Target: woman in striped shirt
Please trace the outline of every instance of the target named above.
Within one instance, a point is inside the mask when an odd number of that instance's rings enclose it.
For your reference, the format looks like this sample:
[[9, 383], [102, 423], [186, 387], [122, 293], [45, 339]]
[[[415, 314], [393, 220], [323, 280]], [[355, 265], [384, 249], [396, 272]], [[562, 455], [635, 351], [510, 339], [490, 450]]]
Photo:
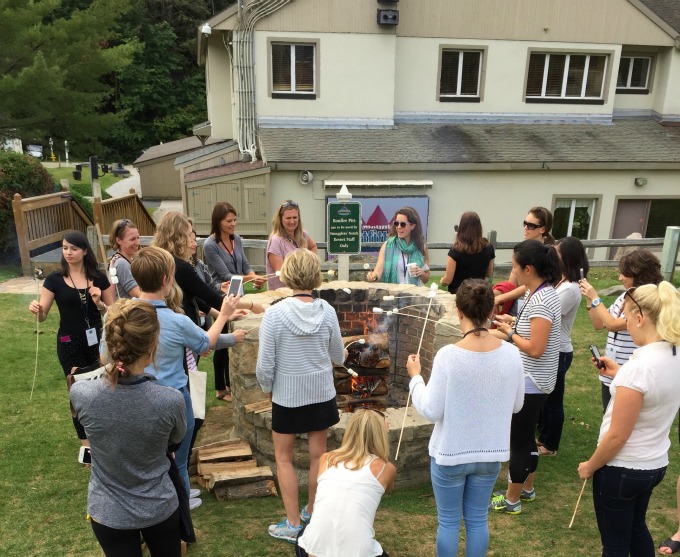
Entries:
[[558, 255], [554, 248], [535, 240], [527, 240], [515, 246], [512, 259], [513, 271], [520, 285], [526, 286], [528, 296], [516, 319], [506, 315], [497, 316], [495, 335], [515, 344], [520, 351], [524, 368], [525, 380], [525, 394], [523, 409], [512, 417], [511, 432], [509, 472], [510, 481], [507, 491], [494, 493], [489, 509], [514, 514], [522, 513], [520, 500], [529, 502], [535, 500], [534, 477], [538, 462], [538, 453], [534, 435], [541, 407], [555, 386], [557, 377], [561, 328], [561, 305], [559, 297], [552, 285], [561, 278]]
[[[339, 421], [333, 375], [333, 362], [342, 363], [346, 356], [337, 316], [334, 309], [324, 300], [313, 297], [312, 290], [321, 286], [322, 278], [319, 257], [305, 248], [290, 253], [285, 259], [281, 271], [281, 278], [285, 285], [293, 290], [292, 296], [273, 306], [264, 314], [259, 333], [259, 347], [256, 374], [263, 391], [269, 394], [272, 401], [272, 432], [279, 484], [286, 512], [284, 520], [269, 527], [269, 535], [294, 543], [302, 527], [300, 522], [309, 522], [314, 506], [320, 457], [326, 450], [327, 429]], [[300, 511], [298, 504], [298, 484], [293, 459], [296, 435], [307, 433], [310, 466], [308, 480], [308, 504]]]

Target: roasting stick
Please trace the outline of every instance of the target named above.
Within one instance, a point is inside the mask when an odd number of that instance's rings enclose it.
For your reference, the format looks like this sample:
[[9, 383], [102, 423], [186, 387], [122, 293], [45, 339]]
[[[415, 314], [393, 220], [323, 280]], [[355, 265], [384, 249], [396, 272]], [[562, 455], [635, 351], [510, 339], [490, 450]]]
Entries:
[[261, 276], [254, 277], [248, 280], [242, 282], [243, 285], [252, 282], [256, 280], [261, 279], [265, 280], [271, 278], [280, 276], [280, 271], [275, 271], [277, 272]]
[[[414, 307], [418, 307], [418, 305], [412, 305], [401, 309], [395, 308], [391, 310], [383, 310], [382, 308], [376, 307], [372, 308], [373, 313], [379, 314], [394, 315], [400, 314], [410, 318], [422, 320], [427, 324], [427, 322], [433, 323], [437, 323], [441, 326], [445, 326], [450, 328], [456, 333], [461, 334], [460, 329], [454, 325], [447, 323], [439, 322], [434, 320], [427, 317], [423, 317], [419, 315], [415, 315], [407, 313], [401, 314], [401, 311], [405, 309], [410, 309]], [[423, 307], [427, 304], [422, 304]]]
[[[428, 295], [430, 299], [429, 302], [426, 317], [421, 335], [417, 352], [417, 355], [419, 355], [422, 345], [429, 315], [433, 299], [436, 297], [438, 287], [435, 282], [431, 286], [430, 291]], [[395, 461], [397, 461], [404, 430], [406, 418], [407, 416], [411, 398], [411, 393], [409, 388], [409, 392], [402, 422], [401, 430], [395, 455]]]
[[[40, 310], [36, 315], [36, 351], [35, 360], [34, 373], [30, 395], [29, 400], [32, 400], [32, 396], [34, 391], [35, 384], [37, 376], [37, 371], [39, 348], [39, 338], [40, 330], [39, 326], [40, 320], [39, 322]], [[37, 287], [37, 300], [39, 303], [40, 299], [41, 287], [40, 280], [43, 276], [43, 269], [37, 265], [34, 269], [34, 277], [36, 281]]]
[[574, 511], [573, 515], [569, 524], [568, 528], [571, 529], [573, 525], [577, 512], [586, 484], [588, 479], [586, 478], [583, 483]]

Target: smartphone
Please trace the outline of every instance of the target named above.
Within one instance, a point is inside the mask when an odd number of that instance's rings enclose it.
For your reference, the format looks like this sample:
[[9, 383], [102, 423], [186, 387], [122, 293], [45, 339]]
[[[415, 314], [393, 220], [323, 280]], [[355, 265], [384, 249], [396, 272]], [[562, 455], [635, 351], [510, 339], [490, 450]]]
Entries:
[[605, 365], [600, 360], [601, 356], [598, 349], [596, 345], [592, 344], [591, 344], [589, 348], [594, 359], [595, 357], [597, 367], [600, 369], [605, 369]]
[[228, 291], [227, 296], [239, 296], [243, 282], [243, 276], [239, 275], [232, 275]]
[[91, 464], [91, 452], [90, 448], [85, 446], [81, 446], [80, 449], [78, 458], [78, 462], [82, 463], [83, 464]]

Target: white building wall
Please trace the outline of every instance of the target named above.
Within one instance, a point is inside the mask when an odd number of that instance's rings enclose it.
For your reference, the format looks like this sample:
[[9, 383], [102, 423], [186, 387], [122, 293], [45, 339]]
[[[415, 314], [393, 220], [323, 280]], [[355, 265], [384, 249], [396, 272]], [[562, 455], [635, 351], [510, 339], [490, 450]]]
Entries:
[[674, 48], [668, 50], [666, 58], [668, 67], [666, 75], [666, 82], [663, 97], [659, 98], [661, 110], [658, 111], [665, 116], [675, 116], [676, 119], [680, 118], [680, 50]]
[[208, 40], [209, 54], [206, 59], [206, 85], [208, 118], [211, 123], [211, 136], [219, 139], [234, 139], [236, 126], [233, 120], [235, 115], [233, 104], [231, 66], [228, 53], [222, 42], [221, 34], [217, 34]]

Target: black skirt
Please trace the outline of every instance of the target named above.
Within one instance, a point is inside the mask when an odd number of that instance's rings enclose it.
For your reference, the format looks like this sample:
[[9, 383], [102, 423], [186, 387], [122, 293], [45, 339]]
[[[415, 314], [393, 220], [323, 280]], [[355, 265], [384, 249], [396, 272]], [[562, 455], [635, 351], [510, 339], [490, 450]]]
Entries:
[[329, 401], [291, 408], [272, 403], [272, 430], [277, 433], [286, 434], [296, 434], [307, 433], [313, 431], [322, 431], [339, 422], [339, 414], [335, 398], [329, 399]]

